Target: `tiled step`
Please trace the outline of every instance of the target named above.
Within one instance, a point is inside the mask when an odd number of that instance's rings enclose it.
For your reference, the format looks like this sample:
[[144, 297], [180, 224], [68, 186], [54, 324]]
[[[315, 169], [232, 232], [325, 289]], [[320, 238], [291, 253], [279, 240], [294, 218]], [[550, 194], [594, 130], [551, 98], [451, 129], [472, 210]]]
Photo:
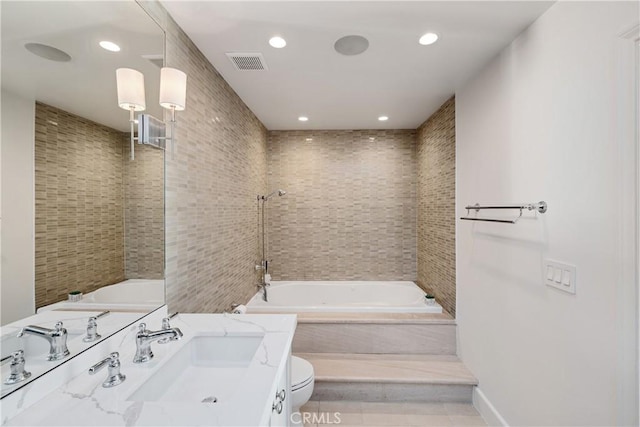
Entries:
[[309, 353], [409, 354], [456, 355], [456, 321], [446, 314], [379, 314], [319, 313], [303, 313], [298, 315], [298, 324], [293, 343], [293, 352]]
[[437, 355], [361, 354], [297, 353], [296, 355], [307, 360], [313, 365], [315, 373], [315, 385], [312, 400], [394, 401], [467, 402], [471, 401], [473, 387], [477, 384], [477, 380], [457, 357]]

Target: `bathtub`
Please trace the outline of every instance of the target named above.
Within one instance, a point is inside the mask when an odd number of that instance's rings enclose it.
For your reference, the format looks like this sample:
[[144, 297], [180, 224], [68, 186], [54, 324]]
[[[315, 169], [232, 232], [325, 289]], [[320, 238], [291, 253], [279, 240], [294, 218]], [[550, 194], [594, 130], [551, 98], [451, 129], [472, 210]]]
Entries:
[[311, 312], [363, 312], [370, 313], [374, 312], [387, 313], [442, 313], [442, 307], [437, 304], [428, 306], [425, 300], [425, 292], [414, 283], [409, 281], [273, 281], [267, 289], [269, 302], [262, 301], [262, 290], [255, 294], [247, 304], [247, 312], [252, 313], [277, 312], [282, 313]]
[[80, 301], [75, 302], [67, 301], [63, 301], [39, 308], [36, 313], [52, 310], [108, 310], [119, 311], [148, 312], [154, 310], [164, 304], [164, 295], [165, 289], [163, 280], [130, 279], [119, 283], [102, 287], [95, 291], [84, 295]]

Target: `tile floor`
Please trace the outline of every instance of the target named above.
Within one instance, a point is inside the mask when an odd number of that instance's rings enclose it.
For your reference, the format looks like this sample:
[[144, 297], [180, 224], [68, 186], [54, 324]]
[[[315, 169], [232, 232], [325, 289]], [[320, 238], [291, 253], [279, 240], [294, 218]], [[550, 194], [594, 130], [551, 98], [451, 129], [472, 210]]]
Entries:
[[307, 418], [304, 427], [388, 426], [398, 427], [413, 426], [445, 426], [449, 427], [458, 426], [486, 426], [486, 423], [471, 404], [459, 403], [392, 402], [364, 402], [342, 401], [309, 401], [302, 409], [302, 415]]

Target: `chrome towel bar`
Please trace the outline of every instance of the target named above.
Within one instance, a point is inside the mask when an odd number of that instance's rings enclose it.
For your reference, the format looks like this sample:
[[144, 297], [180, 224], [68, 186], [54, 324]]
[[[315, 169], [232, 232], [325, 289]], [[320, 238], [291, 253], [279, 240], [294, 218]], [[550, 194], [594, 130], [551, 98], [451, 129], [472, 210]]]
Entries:
[[[469, 205], [464, 208], [467, 210], [467, 216], [459, 218], [462, 220], [478, 221], [493, 222], [515, 224], [522, 217], [524, 209], [525, 210], [533, 211], [534, 210], [540, 213], [545, 213], [547, 210], [547, 203], [543, 201], [536, 203], [513, 205], [506, 205], [484, 206], [478, 204], [471, 206]], [[483, 209], [510, 209], [519, 210], [520, 212], [519, 216], [513, 220], [503, 219], [486, 218], [472, 217], [468, 216], [471, 210], [475, 210], [477, 212]]]

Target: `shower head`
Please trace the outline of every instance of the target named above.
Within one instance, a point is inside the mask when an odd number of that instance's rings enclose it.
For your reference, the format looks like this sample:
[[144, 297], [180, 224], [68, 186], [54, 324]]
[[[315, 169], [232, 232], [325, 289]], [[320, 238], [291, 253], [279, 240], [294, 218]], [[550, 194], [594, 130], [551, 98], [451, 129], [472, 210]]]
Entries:
[[279, 196], [284, 196], [286, 193], [286, 191], [285, 191], [281, 189], [274, 191], [269, 194], [265, 196], [261, 196], [262, 201], [266, 201], [272, 197], [277, 194]]

